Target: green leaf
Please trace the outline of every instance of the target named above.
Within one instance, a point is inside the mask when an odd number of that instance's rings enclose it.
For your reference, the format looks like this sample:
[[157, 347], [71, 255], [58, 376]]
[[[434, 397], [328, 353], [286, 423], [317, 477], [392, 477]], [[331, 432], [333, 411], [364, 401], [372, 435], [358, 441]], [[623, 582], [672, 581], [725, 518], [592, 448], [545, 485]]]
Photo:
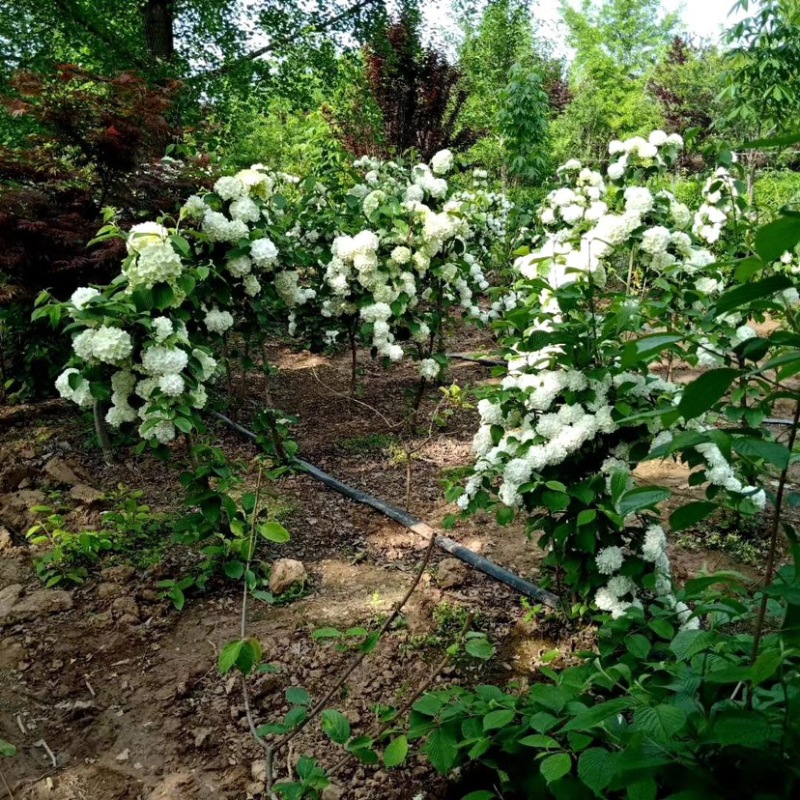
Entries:
[[476, 790], [478, 791], [471, 792], [463, 797], [462, 800], [494, 800], [497, 796], [495, 793], [487, 790]]
[[769, 746], [772, 732], [771, 727], [767, 720], [759, 713], [736, 709], [731, 709], [720, 713], [714, 718], [711, 729], [707, 735], [709, 741], [728, 746], [736, 745], [760, 750]]
[[485, 636], [481, 636], [468, 639], [465, 645], [465, 649], [468, 654], [475, 658], [486, 661], [491, 659], [495, 653], [495, 649]]
[[738, 370], [731, 368], [718, 368], [705, 373], [686, 386], [677, 409], [686, 420], [699, 416], [708, 410], [725, 395], [732, 383], [739, 374]]
[[556, 747], [559, 747], [559, 742], [552, 737], [542, 734], [533, 734], [524, 737], [518, 740], [519, 744], [527, 747], [531, 747], [541, 749], [548, 749]]
[[756, 233], [754, 245], [756, 251], [765, 263], [770, 263], [778, 259], [784, 252], [793, 250], [800, 241], [800, 219], [790, 216], [782, 216], [759, 228]]
[[334, 709], [327, 709], [321, 713], [321, 727], [331, 740], [339, 744], [343, 744], [350, 738], [350, 724], [346, 716], [339, 711]]
[[330, 627], [325, 627], [313, 631], [311, 635], [313, 639], [336, 639], [341, 638], [342, 634], [340, 630]]
[[667, 489], [660, 487], [645, 486], [635, 488], [625, 493], [619, 500], [618, 508], [620, 516], [624, 517], [643, 509], [653, 507], [667, 499], [671, 496], [671, 492]]
[[178, 416], [173, 420], [173, 424], [182, 432], [187, 434], [191, 433], [194, 427], [190, 419], [182, 416]]
[[634, 713], [634, 725], [641, 731], [657, 741], [665, 741], [669, 739], [681, 730], [686, 722], [687, 713], [680, 707], [664, 704], [653, 706], [646, 706], [638, 708]]
[[625, 644], [626, 648], [633, 656], [639, 660], [644, 660], [650, 652], [651, 646], [650, 642], [647, 637], [641, 634], [634, 634], [625, 638]]
[[564, 752], [547, 757], [540, 764], [540, 772], [548, 784], [558, 780], [569, 773], [572, 765], [570, 756]]
[[504, 727], [512, 722], [516, 715], [515, 709], [498, 709], [488, 713], [484, 716], [482, 725], [484, 731], [499, 729]]
[[627, 786], [626, 800], [656, 800], [658, 787], [655, 781], [651, 778], [644, 778], [632, 783]]
[[269, 541], [280, 544], [287, 542], [290, 538], [289, 532], [277, 521], [272, 520], [258, 525], [258, 530], [259, 534]]
[[290, 687], [285, 690], [286, 701], [293, 705], [308, 705], [311, 699], [309, 694], [303, 687]]
[[225, 674], [230, 671], [237, 662], [244, 644], [243, 640], [228, 643], [221, 651], [218, 661], [218, 670], [221, 674]]
[[232, 579], [238, 579], [242, 577], [244, 573], [244, 564], [239, 561], [229, 561], [224, 563], [223, 570], [225, 572], [226, 576]]
[[753, 437], [735, 437], [732, 442], [732, 447], [739, 455], [760, 458], [772, 464], [782, 470], [788, 466], [791, 455], [790, 451], [782, 444]]
[[609, 783], [614, 774], [616, 758], [614, 754], [602, 748], [590, 748], [582, 752], [578, 760], [578, 775], [582, 782], [592, 790], [598, 796]]
[[406, 736], [399, 736], [390, 743], [384, 751], [383, 759], [386, 767], [390, 768], [398, 766], [405, 761], [408, 751], [408, 742]]
[[160, 283], [153, 286], [152, 291], [153, 303], [156, 308], [160, 310], [163, 310], [171, 306], [175, 299], [174, 291], [170, 285], [165, 283]]
[[447, 728], [438, 728], [431, 732], [426, 739], [424, 750], [433, 767], [441, 774], [447, 773], [455, 763], [458, 755], [458, 745], [455, 735]]
[[751, 672], [751, 681], [755, 687], [773, 676], [783, 661], [783, 657], [780, 651], [775, 649], [766, 650], [759, 655], [752, 667]]
[[630, 707], [630, 700], [626, 698], [617, 698], [605, 702], [596, 704], [578, 712], [564, 727], [562, 731], [579, 730], [589, 730], [603, 722], [612, 716], [616, 716], [626, 710]]
[[430, 694], [426, 694], [416, 701], [412, 707], [414, 711], [415, 711], [426, 716], [433, 717], [441, 710], [444, 704], [440, 699]]
[[714, 315], [719, 316], [744, 306], [756, 300], [772, 296], [778, 292], [791, 287], [793, 285], [790, 279], [784, 275], [774, 275], [768, 278], [755, 282], [749, 283], [734, 287], [722, 293], [714, 307]]
[[690, 527], [708, 516], [716, 510], [717, 506], [713, 503], [705, 501], [695, 501], [682, 506], [672, 513], [669, 521], [670, 527], [673, 532], [677, 532]]
[[12, 757], [16, 754], [17, 748], [12, 744], [6, 740], [0, 739], [0, 756]]
[[629, 343], [625, 347], [622, 354], [621, 363], [621, 368], [626, 369], [639, 362], [644, 355], [652, 355], [683, 340], [685, 335], [669, 333], [659, 333], [646, 336]]

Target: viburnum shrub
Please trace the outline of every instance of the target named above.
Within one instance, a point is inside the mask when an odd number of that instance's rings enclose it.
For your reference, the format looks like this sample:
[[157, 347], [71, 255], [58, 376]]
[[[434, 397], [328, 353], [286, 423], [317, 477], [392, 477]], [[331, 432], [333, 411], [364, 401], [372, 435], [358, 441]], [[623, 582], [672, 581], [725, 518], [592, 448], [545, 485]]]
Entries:
[[[427, 164], [409, 168], [390, 162], [358, 161], [356, 169], [369, 168], [361, 179], [332, 175], [330, 187], [318, 180], [273, 173], [258, 165], [218, 179], [212, 192], [190, 197], [176, 218], [140, 223], [124, 234], [111, 220], [99, 233], [98, 241], [123, 236], [128, 251], [119, 275], [107, 287], [80, 287], [58, 311], [69, 318], [74, 357], [56, 382], [60, 394], [82, 406], [111, 402], [103, 418], [112, 427], [137, 422], [140, 436], [163, 446], [174, 440], [177, 431], [189, 434], [202, 428], [198, 414], [207, 403], [207, 385], [217, 373], [219, 351], [226, 353], [226, 334], [235, 327], [263, 335], [263, 328], [275, 320], [293, 335], [312, 337], [322, 332], [330, 345], [345, 331], [354, 349], [357, 339], [370, 344], [390, 362], [406, 355], [397, 336], [410, 331], [423, 378], [435, 379], [445, 358], [433, 349], [441, 342], [442, 326], [458, 305], [484, 322], [493, 312], [479, 307], [479, 296], [488, 286], [482, 267], [493, 238], [503, 234], [508, 202], [480, 187], [454, 192], [442, 176], [452, 168], [452, 153], [441, 151]], [[43, 306], [36, 316], [53, 315], [52, 306]]]
[[[676, 161], [683, 140], [656, 131], [647, 139], [611, 143], [611, 155], [622, 154], [608, 169], [612, 181], [574, 161], [558, 170], [567, 185], [550, 192], [538, 214], [546, 229], [536, 248], [520, 256], [515, 265], [521, 279], [515, 288], [517, 306], [501, 323], [508, 366], [503, 381], [487, 390], [478, 407], [482, 423], [473, 444], [477, 460], [465, 487], [452, 486], [450, 493], [464, 512], [495, 508], [500, 522], [509, 522], [517, 512], [525, 513], [527, 529], [548, 552], [544, 562], [550, 582], [582, 610], [589, 601], [616, 617], [656, 595], [676, 609], [683, 623], [697, 626], [688, 609], [674, 598], [665, 534], [655, 510], [671, 493], [659, 487], [635, 486], [631, 474], [638, 464], [681, 431], [698, 437], [694, 455], [713, 491], [725, 491], [735, 508], [751, 514], [764, 507], [765, 495], [750, 475], [739, 474], [715, 445], [702, 416], [669, 415], [680, 405], [683, 389], [652, 369], [664, 351], [686, 337], [669, 329], [669, 309], [682, 314], [682, 326], [704, 318], [703, 332], [720, 327], [708, 311], [724, 282], [723, 272], [706, 243], [717, 239], [728, 215], [710, 217], [706, 206], [730, 210], [737, 191], [733, 181], [718, 172], [706, 188], [706, 203], [694, 213], [666, 191], [653, 194], [645, 182]], [[684, 357], [696, 361], [698, 344], [685, 348]], [[634, 343], [634, 337], [649, 330], [653, 335]]]
[[[541, 666], [543, 679], [518, 692], [487, 686], [425, 694], [413, 706], [407, 738], [424, 740], [424, 752], [441, 773], [461, 765], [469, 800], [532, 798], [793, 797], [798, 793], [796, 704], [800, 693], [799, 538], [788, 510], [800, 502], [790, 482], [800, 411], [794, 379], [800, 366], [800, 327], [795, 280], [774, 273], [776, 260], [800, 242], [800, 223], [788, 215], [755, 232], [753, 255], [741, 242], [742, 258], [717, 255], [730, 286], [710, 296], [687, 287], [684, 296], [694, 314], [681, 319], [681, 331], [670, 330], [668, 314], [657, 323], [659, 292], [675, 292], [676, 280], [650, 280], [646, 291], [637, 286], [641, 322], [625, 324], [624, 262], [603, 261], [581, 271], [555, 271], [562, 281], [556, 289], [549, 283], [547, 262], [530, 282], [529, 302], [507, 318], [509, 376], [481, 402], [484, 426], [476, 438], [479, 459], [466, 489], [451, 487], [464, 509], [495, 508], [502, 522], [519, 509], [548, 550], [547, 564], [583, 602], [593, 597], [600, 614], [597, 647], [581, 665], [558, 671]], [[705, 497], [676, 507], [668, 519], [673, 532], [695, 524], [724, 504], [743, 514], [764, 513], [769, 553], [760, 585], [735, 573], [703, 575], [678, 588], [671, 585], [660, 507], [668, 491], [628, 484], [631, 465], [677, 456], [691, 469], [688, 485], [704, 489]], [[723, 364], [678, 387], [652, 373], [667, 366], [657, 356], [672, 351], [685, 363], [694, 364], [709, 332], [720, 334], [714, 344]], [[769, 319], [768, 331], [726, 340], [725, 326]], [[762, 426], [766, 419], [785, 415], [788, 400], [791, 418], [777, 420], [789, 438], [772, 437]], [[782, 566], [783, 547], [791, 551], [790, 562]]]

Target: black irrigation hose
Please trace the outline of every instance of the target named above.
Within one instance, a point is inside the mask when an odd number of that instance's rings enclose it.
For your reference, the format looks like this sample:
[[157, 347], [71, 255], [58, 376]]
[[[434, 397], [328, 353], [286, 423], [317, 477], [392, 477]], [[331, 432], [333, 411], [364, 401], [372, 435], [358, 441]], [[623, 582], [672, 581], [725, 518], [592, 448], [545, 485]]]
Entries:
[[490, 367], [501, 366], [506, 366], [508, 362], [501, 360], [497, 360], [488, 358], [472, 356], [464, 353], [446, 353], [446, 358], [474, 363], [484, 366]]
[[[345, 496], [379, 511], [414, 532], [427, 537], [431, 535], [436, 535], [435, 542], [437, 546], [489, 576], [554, 609], [560, 609], [562, 604], [556, 595], [527, 581], [445, 536], [437, 535], [431, 527], [415, 516], [380, 499], [345, 484], [305, 460], [293, 458], [293, 463], [301, 468], [312, 477]], [[223, 422], [243, 437], [257, 444], [258, 439], [257, 435], [219, 412], [211, 411], [212, 415]]]

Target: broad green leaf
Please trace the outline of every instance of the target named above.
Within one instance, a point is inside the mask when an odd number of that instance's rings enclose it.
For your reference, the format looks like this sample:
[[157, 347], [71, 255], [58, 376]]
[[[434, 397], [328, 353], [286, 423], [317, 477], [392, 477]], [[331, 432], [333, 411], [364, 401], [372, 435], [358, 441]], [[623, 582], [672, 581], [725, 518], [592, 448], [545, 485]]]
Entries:
[[[714, 307], [713, 313], [718, 316], [728, 313], [759, 299], [771, 297], [778, 292], [791, 287], [793, 282], [785, 275], [774, 275], [762, 280], [745, 284], [731, 288], [722, 293]], [[776, 258], [780, 256], [785, 251], [781, 251]]]
[[627, 698], [617, 698], [591, 706], [584, 710], [578, 712], [563, 728], [564, 731], [577, 730], [589, 730], [603, 722], [610, 717], [618, 715], [630, 707], [631, 701]]
[[756, 251], [765, 263], [770, 263], [778, 259], [784, 252], [793, 250], [800, 241], [800, 219], [790, 216], [781, 216], [757, 230], [754, 243]]
[[608, 784], [613, 776], [615, 768], [616, 756], [605, 749], [595, 747], [583, 751], [578, 760], [578, 774], [582, 782], [594, 792], [599, 795]]
[[502, 728], [509, 724], [514, 720], [517, 712], [513, 709], [499, 709], [490, 712], [483, 717], [483, 730], [486, 731]]
[[258, 525], [258, 533], [269, 541], [280, 544], [289, 541], [290, 535], [284, 526], [273, 520]]
[[408, 751], [408, 742], [406, 736], [399, 736], [390, 743], [385, 749], [383, 758], [385, 766], [389, 768], [398, 766], [403, 763], [406, 758]]
[[0, 756], [10, 757], [15, 755], [17, 751], [17, 747], [6, 740], [0, 739]]
[[448, 728], [438, 728], [431, 732], [426, 739], [424, 750], [433, 767], [441, 774], [447, 773], [454, 765], [458, 755], [458, 744], [455, 736]]
[[634, 713], [634, 725], [637, 729], [658, 741], [665, 741], [669, 739], [681, 730], [686, 721], [687, 713], [680, 707], [664, 704], [653, 706], [646, 706], [638, 708]]
[[478, 791], [471, 792], [463, 797], [462, 800], [494, 800], [497, 796], [495, 793], [487, 790], [476, 790]]
[[566, 753], [561, 753], [544, 758], [540, 764], [540, 772], [548, 784], [558, 780], [569, 773], [572, 765], [570, 756]]
[[742, 456], [748, 456], [762, 459], [782, 470], [788, 466], [791, 453], [785, 446], [779, 443], [753, 437], [735, 437], [732, 443], [733, 449]]
[[346, 716], [339, 711], [334, 709], [326, 709], [321, 714], [321, 726], [323, 730], [330, 739], [338, 744], [343, 744], [350, 738], [350, 724]]
[[218, 669], [221, 674], [225, 674], [230, 671], [237, 662], [244, 643], [242, 639], [238, 641], [231, 642], [224, 646], [220, 654], [218, 661]]
[[705, 501], [695, 501], [682, 506], [674, 511], [670, 516], [669, 524], [672, 531], [676, 532], [687, 529], [704, 519], [716, 510], [717, 506], [713, 503]]
[[311, 699], [309, 694], [303, 687], [290, 687], [285, 690], [286, 701], [293, 705], [308, 705]]
[[735, 368], [718, 368], [705, 373], [686, 386], [677, 409], [686, 420], [692, 419], [706, 412], [719, 400], [724, 396], [739, 373]]
[[671, 497], [671, 493], [667, 488], [648, 486], [635, 488], [625, 493], [620, 499], [618, 505], [619, 514], [623, 517], [647, 508], [651, 508]]
[[476, 638], [467, 639], [465, 646], [466, 652], [473, 657], [482, 660], [488, 660], [492, 658], [495, 652], [495, 648], [484, 635]]
[[518, 744], [528, 747], [543, 749], [548, 749], [556, 747], [559, 747], [559, 743], [552, 737], [542, 734], [533, 734], [524, 737], [518, 740]]
[[656, 800], [658, 787], [655, 781], [651, 778], [643, 778], [627, 785], [626, 800]]

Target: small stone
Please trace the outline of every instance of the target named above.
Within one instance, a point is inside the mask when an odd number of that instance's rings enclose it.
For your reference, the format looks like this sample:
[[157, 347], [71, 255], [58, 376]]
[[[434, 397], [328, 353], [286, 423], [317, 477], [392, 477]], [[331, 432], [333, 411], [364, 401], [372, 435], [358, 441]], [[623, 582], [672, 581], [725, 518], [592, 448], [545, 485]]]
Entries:
[[97, 589], [96, 590], [98, 598], [105, 599], [117, 597], [122, 594], [123, 588], [116, 583], [104, 582], [97, 585]]
[[34, 449], [29, 447], [23, 447], [19, 452], [19, 456], [23, 459], [27, 460], [31, 460], [36, 457], [36, 453]]
[[104, 568], [100, 573], [101, 577], [104, 581], [118, 582], [122, 583], [126, 582], [134, 577], [136, 573], [135, 567], [128, 565], [119, 565], [117, 566]]
[[460, 560], [453, 558], [446, 558], [439, 562], [436, 580], [440, 588], [445, 589], [450, 589], [458, 587], [462, 584], [466, 576], [466, 569]]
[[6, 528], [0, 526], [0, 553], [10, 550], [14, 549], [14, 543], [10, 533]]
[[84, 483], [79, 483], [71, 488], [69, 492], [70, 498], [83, 505], [88, 506], [98, 505], [104, 497], [102, 492]]
[[120, 617], [117, 620], [118, 625], [123, 626], [133, 626], [138, 625], [140, 621], [138, 617], [130, 614], [125, 614]]
[[344, 789], [336, 784], [330, 783], [323, 791], [321, 795], [321, 800], [341, 800], [344, 794]]
[[19, 622], [38, 618], [43, 616], [68, 610], [73, 607], [73, 599], [70, 593], [64, 590], [42, 589], [33, 592], [14, 605], [8, 616], [8, 622]]
[[206, 741], [209, 736], [212, 732], [212, 728], [201, 728], [194, 731], [194, 745], [198, 748], [202, 746]]
[[138, 621], [140, 614], [139, 608], [134, 599], [128, 596], [122, 596], [114, 600], [111, 605], [112, 614], [116, 619], [124, 616], [131, 616]]
[[292, 559], [278, 559], [273, 564], [271, 570], [269, 584], [269, 588], [272, 593], [278, 595], [283, 593], [296, 584], [304, 585], [308, 579], [308, 575], [304, 566], [300, 561]]
[[50, 459], [44, 466], [44, 471], [55, 483], [75, 486], [81, 483], [81, 479], [77, 475], [71, 466], [62, 458], [57, 456]]
[[124, 763], [128, 761], [130, 756], [130, 752], [128, 748], [125, 749], [116, 756], [116, 761], [120, 763]]
[[253, 781], [257, 782], [263, 785], [266, 780], [266, 765], [264, 759], [253, 761], [251, 767], [251, 774]]
[[12, 609], [18, 600], [23, 588], [21, 584], [12, 584], [0, 590], [0, 625], [9, 616]]

